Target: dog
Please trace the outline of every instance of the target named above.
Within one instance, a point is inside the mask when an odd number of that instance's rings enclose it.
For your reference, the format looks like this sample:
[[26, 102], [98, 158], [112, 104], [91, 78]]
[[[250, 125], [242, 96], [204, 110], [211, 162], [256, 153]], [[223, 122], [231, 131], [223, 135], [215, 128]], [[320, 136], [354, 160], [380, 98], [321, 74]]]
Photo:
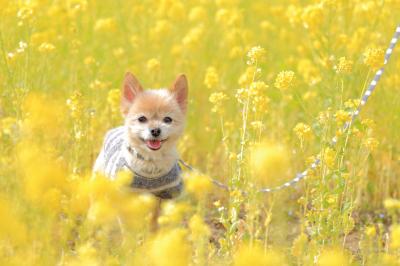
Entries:
[[179, 74], [169, 89], [155, 89], [144, 90], [140, 83], [132, 73], [128, 72], [125, 76], [122, 87], [121, 106], [121, 111], [124, 118], [124, 125], [110, 130], [106, 133], [102, 148], [94, 164], [93, 173], [103, 175], [111, 179], [115, 179], [119, 171], [126, 170], [132, 172], [132, 181], [130, 186], [134, 191], [151, 193], [161, 199], [169, 199], [177, 197], [183, 189], [183, 182], [181, 176], [181, 169], [179, 165], [179, 156], [176, 145], [184, 130], [186, 117], [188, 92], [188, 82], [185, 74]]

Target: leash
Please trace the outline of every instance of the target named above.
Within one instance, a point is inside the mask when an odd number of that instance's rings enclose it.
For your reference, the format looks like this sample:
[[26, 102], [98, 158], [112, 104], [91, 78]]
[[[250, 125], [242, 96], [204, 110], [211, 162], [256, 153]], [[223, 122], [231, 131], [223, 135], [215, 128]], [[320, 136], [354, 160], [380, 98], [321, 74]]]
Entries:
[[[219, 181], [212, 178], [210, 178], [213, 184], [225, 190], [230, 190], [228, 186]], [[183, 159], [179, 159], [178, 162], [180, 163], [188, 169], [188, 170], [200, 173], [200, 171], [196, 169], [182, 160]]]
[[[382, 67], [377, 71], [373, 79], [370, 83], [368, 88], [363, 95], [359, 104], [356, 110], [352, 112], [350, 121], [346, 122], [342, 128], [343, 132], [350, 128], [353, 122], [358, 116], [360, 112], [362, 107], [366, 104], [370, 96], [375, 89], [384, 71], [384, 69], [390, 58], [392, 54], [394, 48], [398, 41], [400, 37], [400, 23], [397, 27], [393, 37], [386, 51], [384, 59], [384, 63]], [[281, 185], [275, 187], [267, 188], [263, 188], [257, 191], [263, 193], [268, 193], [278, 191], [288, 187], [294, 186], [296, 184], [300, 181], [306, 178], [308, 173], [316, 168], [321, 162], [320, 158], [317, 158], [312, 164], [302, 172], [297, 173], [290, 181], [286, 182]], [[217, 186], [225, 190], [230, 190], [230, 187], [212, 178], [210, 178], [213, 183]], [[179, 162], [191, 171], [199, 172], [199, 171], [185, 162], [179, 158]], [[331, 139], [331, 147], [333, 147], [337, 144], [338, 140], [336, 136]]]

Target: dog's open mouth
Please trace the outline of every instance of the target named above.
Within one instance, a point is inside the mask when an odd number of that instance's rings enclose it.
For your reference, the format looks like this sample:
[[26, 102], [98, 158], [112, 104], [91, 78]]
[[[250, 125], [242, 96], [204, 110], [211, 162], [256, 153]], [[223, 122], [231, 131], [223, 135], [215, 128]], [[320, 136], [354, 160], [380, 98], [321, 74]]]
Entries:
[[146, 140], [145, 142], [148, 148], [152, 150], [157, 150], [161, 148], [163, 142], [167, 140], [165, 139], [166, 140], [153, 139], [149, 139], [151, 140]]

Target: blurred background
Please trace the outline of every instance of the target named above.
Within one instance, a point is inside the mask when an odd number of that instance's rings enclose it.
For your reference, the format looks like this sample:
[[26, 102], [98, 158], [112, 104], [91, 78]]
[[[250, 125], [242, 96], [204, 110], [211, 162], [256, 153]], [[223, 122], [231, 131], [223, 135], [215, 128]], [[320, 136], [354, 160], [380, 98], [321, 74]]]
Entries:
[[[400, 229], [399, 224], [400, 161], [399, 46], [395, 50], [373, 95], [349, 131], [341, 128], [359, 104], [359, 99], [383, 61], [384, 53], [400, 20], [400, 0], [362, 1], [357, 0], [283, 1], [202, 0], [194, 1], [97, 1], [87, 0], [49, 1], [0, 1], [0, 212], [7, 218], [2, 222], [0, 252], [5, 264], [18, 264], [17, 255], [34, 264], [96, 263], [100, 265], [132, 263], [143, 265], [135, 256], [147, 240], [155, 238], [154, 245], [176, 241], [178, 255], [191, 254], [173, 265], [248, 263], [252, 257], [261, 265], [314, 265], [399, 265]], [[138, 230], [147, 224], [128, 224], [122, 242], [113, 242], [108, 238], [113, 218], [121, 216], [131, 221], [152, 213], [137, 213], [138, 206], [152, 206], [152, 200], [136, 196], [134, 205], [129, 196], [107, 191], [114, 185], [89, 183], [92, 164], [99, 151], [106, 130], [124, 124], [119, 105], [122, 80], [126, 71], [133, 72], [145, 88], [168, 88], [179, 73], [185, 73], [189, 80], [189, 105], [186, 132], [179, 145], [180, 157], [203, 174], [191, 174], [188, 190], [180, 201], [165, 203], [160, 223], [165, 235]], [[308, 178], [297, 185], [271, 194], [256, 193], [259, 188], [279, 186], [306, 168], [316, 157], [322, 160], [321, 166], [308, 174]], [[230, 192], [212, 186], [208, 181], [210, 177], [229, 185]], [[155, 252], [149, 265], [163, 265], [157, 260], [169, 254]], [[116, 199], [129, 202], [129, 210], [114, 206]], [[340, 140], [335, 148], [329, 144], [334, 135]], [[175, 232], [175, 228], [188, 228], [190, 232]], [[91, 194], [97, 195], [100, 201], [90, 201]], [[167, 243], [159, 249], [168, 250]]]

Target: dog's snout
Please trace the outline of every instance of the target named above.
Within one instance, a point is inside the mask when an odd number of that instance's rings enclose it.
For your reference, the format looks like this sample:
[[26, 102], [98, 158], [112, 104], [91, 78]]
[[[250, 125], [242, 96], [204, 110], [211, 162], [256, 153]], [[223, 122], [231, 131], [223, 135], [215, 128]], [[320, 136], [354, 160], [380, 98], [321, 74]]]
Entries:
[[161, 129], [159, 128], [153, 128], [155, 129], [151, 129], [151, 135], [154, 137], [158, 137], [161, 133]]

